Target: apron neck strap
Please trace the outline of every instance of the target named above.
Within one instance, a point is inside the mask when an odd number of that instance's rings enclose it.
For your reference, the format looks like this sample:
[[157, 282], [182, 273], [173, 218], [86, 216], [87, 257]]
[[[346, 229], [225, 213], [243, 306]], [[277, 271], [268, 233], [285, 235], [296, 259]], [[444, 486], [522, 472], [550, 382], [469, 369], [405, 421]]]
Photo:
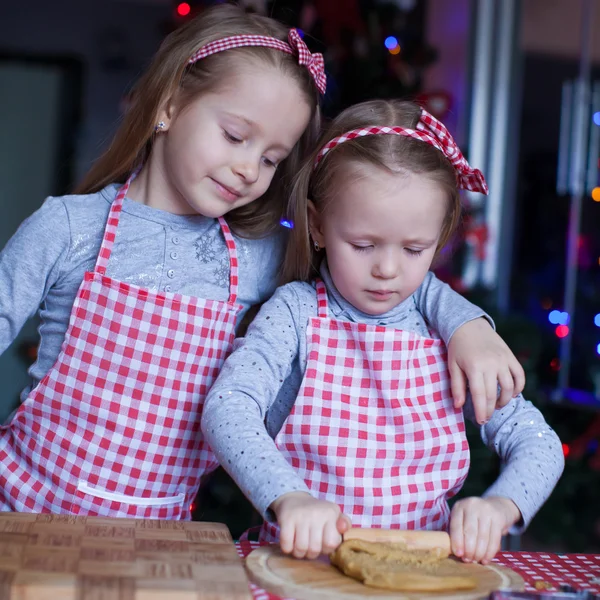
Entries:
[[238, 285], [238, 262], [237, 251], [235, 241], [228, 225], [223, 216], [218, 218], [228, 251], [230, 263], [230, 295], [228, 301], [231, 305], [237, 303]]
[[95, 267], [94, 272], [102, 276], [105, 275], [115, 239], [124, 199], [132, 181], [135, 177], [137, 173], [133, 173], [119, 190], [115, 199], [112, 203], [110, 209], [99, 254], [98, 255]]
[[318, 313], [318, 318], [329, 318], [328, 302], [327, 291], [326, 287], [324, 283], [321, 279], [317, 279], [316, 283]]
[[[112, 202], [109, 213], [100, 250], [97, 259], [94, 272], [102, 276], [105, 275], [116, 236], [118, 226], [122, 210], [123, 202], [129, 189], [131, 183], [137, 174], [137, 171], [131, 175], [123, 186], [119, 190], [114, 201]], [[219, 217], [218, 221], [222, 230], [229, 256], [230, 268], [230, 282], [228, 303], [233, 304], [237, 303], [238, 287], [238, 261], [235, 241], [228, 225], [223, 217]]]

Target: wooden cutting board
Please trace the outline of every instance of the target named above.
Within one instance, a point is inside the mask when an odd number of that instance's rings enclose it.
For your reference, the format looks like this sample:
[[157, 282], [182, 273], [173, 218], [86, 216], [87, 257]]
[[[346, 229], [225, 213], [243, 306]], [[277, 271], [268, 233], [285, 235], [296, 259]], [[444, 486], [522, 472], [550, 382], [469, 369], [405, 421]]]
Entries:
[[81, 517], [66, 515], [0, 513], [0, 600], [9, 600], [211, 600], [230, 599], [251, 600], [247, 579], [227, 526], [217, 523]]
[[246, 567], [252, 580], [263, 588], [276, 594], [297, 600], [358, 600], [368, 598], [403, 600], [473, 600], [488, 597], [491, 591], [501, 588], [519, 590], [524, 589], [524, 581], [518, 574], [508, 568], [492, 565], [465, 564], [463, 565], [478, 582], [477, 589], [450, 593], [420, 593], [395, 592], [371, 588], [344, 575], [329, 563], [327, 558], [312, 561], [295, 559], [283, 554], [277, 546], [266, 546], [255, 549], [246, 557]]

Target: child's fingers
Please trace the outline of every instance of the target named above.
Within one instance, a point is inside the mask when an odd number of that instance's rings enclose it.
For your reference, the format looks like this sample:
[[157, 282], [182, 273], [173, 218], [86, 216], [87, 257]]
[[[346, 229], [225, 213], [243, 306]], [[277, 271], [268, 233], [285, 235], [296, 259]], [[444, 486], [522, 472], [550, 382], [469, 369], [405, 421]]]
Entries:
[[325, 528], [323, 534], [323, 541], [322, 554], [329, 554], [335, 550], [342, 542], [342, 537], [338, 529], [337, 523], [341, 520], [339, 517], [337, 522], [329, 521], [326, 523]]
[[337, 532], [339, 532], [339, 534], [343, 534], [351, 528], [352, 524], [350, 518], [346, 515], [342, 513], [339, 516], [336, 523]]
[[293, 526], [286, 522], [287, 523], [282, 524], [280, 530], [280, 548], [284, 554], [290, 554], [294, 549], [294, 545], [295, 531]]
[[498, 382], [500, 386], [500, 395], [496, 404], [496, 408], [501, 408], [507, 405], [515, 395], [514, 388], [514, 380], [512, 374], [508, 368], [499, 373], [498, 374]]
[[486, 419], [486, 423], [491, 418], [495, 410], [498, 399], [498, 373], [496, 368], [491, 371], [487, 371], [484, 375], [487, 410]]
[[482, 515], [478, 520], [478, 524], [475, 549], [473, 555], [473, 561], [479, 562], [485, 558], [488, 547], [491, 534], [492, 524], [491, 519]]
[[295, 528], [295, 534], [292, 554], [296, 558], [304, 558], [307, 553], [309, 548], [310, 534], [310, 530], [308, 526], [299, 524], [296, 524]]
[[513, 392], [514, 396], [516, 396], [522, 393], [525, 386], [526, 380], [524, 369], [517, 359], [513, 356], [510, 361], [509, 368], [513, 377], [514, 381], [514, 388]]
[[451, 378], [451, 386], [454, 403], [454, 408], [462, 408], [466, 399], [466, 377], [464, 373], [457, 363], [454, 362], [449, 365], [449, 371]]
[[492, 526], [490, 530], [490, 534], [488, 542], [488, 546], [485, 555], [482, 560], [482, 564], [488, 564], [494, 557], [501, 547], [501, 542], [502, 538], [501, 529], [496, 526]]
[[[476, 422], [483, 425], [488, 419], [487, 399], [486, 394], [486, 388], [483, 374], [479, 372], [475, 372], [469, 376], [469, 387], [472, 399]], [[495, 402], [495, 395], [494, 397], [494, 404]]]
[[456, 557], [462, 557], [464, 553], [464, 512], [457, 504], [451, 514], [449, 533], [450, 533], [452, 552]]
[[470, 514], [465, 514], [463, 527], [464, 545], [463, 560], [470, 562], [474, 560], [475, 553], [478, 535], [478, 516]]
[[305, 557], [308, 559], [315, 559], [323, 552], [324, 540], [324, 531], [327, 523], [318, 522], [311, 525], [310, 530], [308, 548]]

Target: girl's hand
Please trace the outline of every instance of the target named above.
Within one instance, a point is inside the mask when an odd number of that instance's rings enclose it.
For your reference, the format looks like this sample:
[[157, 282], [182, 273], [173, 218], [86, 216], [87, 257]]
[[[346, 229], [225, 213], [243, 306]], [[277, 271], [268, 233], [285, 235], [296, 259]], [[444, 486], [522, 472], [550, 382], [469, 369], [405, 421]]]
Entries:
[[[525, 384], [524, 370], [510, 349], [484, 318], [479, 318], [464, 324], [453, 335], [448, 346], [448, 363], [455, 408], [462, 408], [466, 399], [466, 381], [467, 379], [472, 397], [476, 421], [482, 425], [490, 419], [495, 409], [503, 407], [514, 397], [521, 393]], [[502, 391], [498, 398], [498, 383]]]
[[342, 542], [342, 534], [351, 527], [350, 519], [342, 513], [338, 505], [333, 503], [313, 498], [310, 494], [303, 492], [292, 492], [283, 495], [270, 505], [277, 518], [280, 528], [280, 547], [284, 553], [291, 554], [295, 557], [312, 559], [316, 558], [321, 554], [328, 554], [334, 551]]
[[452, 551], [454, 555], [461, 558], [465, 562], [480, 562], [487, 565], [500, 549], [502, 535], [506, 534], [511, 527], [521, 519], [520, 511], [513, 501], [507, 498], [490, 496], [486, 498], [471, 497], [457, 501], [452, 509], [450, 520], [450, 534]]

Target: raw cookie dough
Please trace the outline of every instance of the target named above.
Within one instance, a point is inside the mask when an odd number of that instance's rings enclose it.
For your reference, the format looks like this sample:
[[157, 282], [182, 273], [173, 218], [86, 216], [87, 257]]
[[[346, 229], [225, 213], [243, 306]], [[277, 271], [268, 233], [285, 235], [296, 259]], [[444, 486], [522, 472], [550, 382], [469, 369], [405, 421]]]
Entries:
[[347, 575], [356, 579], [369, 586], [399, 591], [411, 591], [440, 592], [473, 589], [477, 584], [476, 580], [467, 574], [466, 565], [449, 558], [441, 549], [423, 550], [408, 550], [401, 544], [393, 543], [369, 542], [362, 540], [352, 539], [342, 543], [330, 557], [331, 563]]

